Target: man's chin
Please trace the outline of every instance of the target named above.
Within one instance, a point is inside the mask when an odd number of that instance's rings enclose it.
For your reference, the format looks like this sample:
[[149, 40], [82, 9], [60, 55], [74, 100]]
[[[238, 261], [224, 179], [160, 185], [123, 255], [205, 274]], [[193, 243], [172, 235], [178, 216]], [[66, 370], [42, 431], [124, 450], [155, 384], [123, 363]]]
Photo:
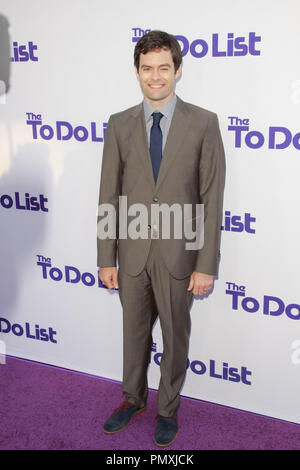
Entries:
[[150, 96], [149, 93], [147, 97], [147, 98], [152, 101], [156, 102], [165, 101], [165, 100], [168, 101], [168, 97], [170, 100], [172, 96], [167, 94], [167, 95], [165, 94], [161, 95], [153, 93], [154, 94]]
[[166, 97], [159, 97], [155, 96], [153, 97], [149, 97], [150, 100], [153, 101], [157, 102], [162, 101], [166, 99]]

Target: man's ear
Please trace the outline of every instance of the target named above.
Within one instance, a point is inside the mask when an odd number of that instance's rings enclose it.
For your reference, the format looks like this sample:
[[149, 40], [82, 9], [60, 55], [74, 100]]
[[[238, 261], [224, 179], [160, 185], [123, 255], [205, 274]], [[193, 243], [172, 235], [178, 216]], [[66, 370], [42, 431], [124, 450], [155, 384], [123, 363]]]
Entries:
[[135, 72], [137, 77], [139, 78], [139, 73], [137, 68], [135, 66]]
[[181, 75], [182, 71], [182, 65], [180, 65], [175, 74], [175, 79], [176, 79]]

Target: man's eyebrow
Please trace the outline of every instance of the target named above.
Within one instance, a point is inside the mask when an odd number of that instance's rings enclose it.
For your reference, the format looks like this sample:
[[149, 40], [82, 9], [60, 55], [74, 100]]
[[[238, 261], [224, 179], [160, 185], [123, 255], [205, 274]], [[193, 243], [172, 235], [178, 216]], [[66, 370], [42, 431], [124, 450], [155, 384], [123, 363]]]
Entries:
[[[160, 64], [159, 67], [166, 67], [166, 66], [170, 68], [172, 66], [168, 63], [164, 64]], [[141, 67], [143, 68], [146, 67], [148, 68], [152, 68], [152, 66], [145, 64], [144, 63]]]

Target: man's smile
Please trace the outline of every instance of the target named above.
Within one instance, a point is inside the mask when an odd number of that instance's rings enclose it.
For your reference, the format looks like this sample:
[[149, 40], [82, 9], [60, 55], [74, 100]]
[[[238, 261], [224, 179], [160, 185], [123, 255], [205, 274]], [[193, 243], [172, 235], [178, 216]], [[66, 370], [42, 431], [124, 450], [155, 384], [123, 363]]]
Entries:
[[155, 89], [159, 89], [163, 87], [165, 85], [163, 84], [155, 84], [157, 85], [153, 84], [149, 84], [149, 87]]

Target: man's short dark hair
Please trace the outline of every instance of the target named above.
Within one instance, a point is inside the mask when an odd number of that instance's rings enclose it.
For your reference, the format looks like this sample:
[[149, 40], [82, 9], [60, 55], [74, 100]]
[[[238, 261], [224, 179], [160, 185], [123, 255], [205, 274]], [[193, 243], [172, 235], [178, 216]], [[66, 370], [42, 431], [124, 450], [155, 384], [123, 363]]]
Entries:
[[182, 62], [182, 55], [180, 46], [175, 36], [162, 31], [157, 30], [153, 30], [141, 37], [137, 43], [134, 50], [134, 64], [138, 71], [139, 70], [140, 54], [145, 54], [153, 50], [158, 50], [163, 49], [170, 50], [172, 55], [173, 60], [175, 69], [175, 73], [177, 71]]

